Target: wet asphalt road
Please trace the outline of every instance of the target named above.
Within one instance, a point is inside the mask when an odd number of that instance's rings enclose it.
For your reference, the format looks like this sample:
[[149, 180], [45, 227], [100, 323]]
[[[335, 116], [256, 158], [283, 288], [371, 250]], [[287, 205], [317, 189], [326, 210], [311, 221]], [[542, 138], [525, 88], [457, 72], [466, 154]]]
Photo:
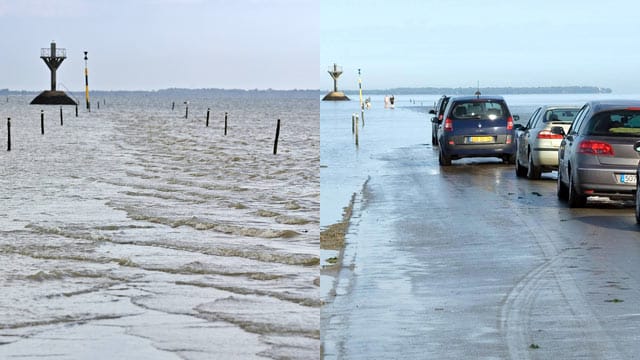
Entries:
[[570, 209], [556, 198], [556, 174], [546, 173], [539, 182], [516, 178], [513, 167], [491, 159], [456, 160], [451, 167], [439, 168], [436, 150], [431, 145], [417, 144], [382, 152], [376, 160], [382, 164], [358, 194], [336, 291], [322, 308], [322, 331], [324, 358], [329, 359], [611, 359], [640, 359], [640, 227], [635, 224], [633, 204], [597, 199], [583, 209]]

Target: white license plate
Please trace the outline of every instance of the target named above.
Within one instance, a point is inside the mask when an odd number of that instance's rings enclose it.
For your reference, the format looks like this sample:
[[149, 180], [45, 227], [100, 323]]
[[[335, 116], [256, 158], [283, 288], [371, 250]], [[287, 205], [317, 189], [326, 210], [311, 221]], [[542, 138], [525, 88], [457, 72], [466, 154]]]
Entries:
[[637, 176], [634, 174], [620, 174], [619, 177], [619, 182], [624, 184], [628, 184], [635, 185], [637, 181]]

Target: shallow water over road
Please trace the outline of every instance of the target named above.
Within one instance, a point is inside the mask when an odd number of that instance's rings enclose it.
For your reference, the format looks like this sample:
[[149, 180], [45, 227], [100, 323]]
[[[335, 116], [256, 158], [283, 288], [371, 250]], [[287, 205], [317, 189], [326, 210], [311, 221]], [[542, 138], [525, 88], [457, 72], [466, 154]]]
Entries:
[[[357, 199], [341, 270], [337, 278], [335, 294], [323, 291], [322, 334], [324, 359], [400, 358], [405, 359], [443, 358], [529, 359], [538, 358], [594, 358], [621, 359], [634, 358], [640, 350], [637, 340], [640, 335], [640, 233], [630, 204], [594, 198], [586, 209], [570, 209], [556, 199], [554, 173], [545, 174], [539, 182], [516, 178], [514, 168], [496, 159], [468, 159], [454, 162], [452, 167], [440, 168], [437, 159], [437, 148], [430, 146], [430, 128], [425, 128], [424, 114], [397, 107], [388, 115], [389, 121], [367, 122], [365, 131], [372, 136], [389, 136], [389, 145], [370, 150], [361, 168], [373, 169], [365, 185], [357, 189]], [[392, 118], [395, 131], [389, 131], [388, 125]], [[331, 163], [323, 157], [322, 162], [330, 169]]]

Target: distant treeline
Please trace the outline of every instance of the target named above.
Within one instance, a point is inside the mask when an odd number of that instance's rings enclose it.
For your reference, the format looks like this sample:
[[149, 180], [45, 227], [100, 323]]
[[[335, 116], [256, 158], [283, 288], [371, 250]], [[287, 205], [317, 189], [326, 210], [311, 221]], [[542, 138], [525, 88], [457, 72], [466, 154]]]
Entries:
[[[251, 90], [237, 89], [204, 88], [200, 89], [170, 88], [158, 90], [116, 90], [112, 91], [98, 90], [91, 90], [92, 96], [118, 96], [157, 95], [169, 97], [189, 98], [208, 97], [232, 97], [236, 98], [261, 96], [270, 97], [278, 97], [280, 96], [290, 98], [315, 96], [320, 94], [319, 90], [298, 89], [286, 90], [264, 89], [265, 90], [255, 89]], [[37, 95], [42, 91], [16, 90], [0, 89], [0, 96], [19, 95]], [[84, 91], [71, 91], [69, 95], [74, 95], [80, 97], [84, 97]]]
[[[592, 86], [551, 86], [549, 87], [490, 87], [480, 88], [480, 92], [484, 95], [501, 95], [524, 94], [586, 94], [611, 93], [612, 89]], [[381, 90], [363, 90], [363, 93], [374, 95], [418, 95], [422, 94], [431, 95], [473, 95], [478, 89], [475, 87], [460, 87], [456, 88], [446, 87], [433, 87], [411, 88], [404, 87], [402, 88], [396, 88]], [[358, 90], [345, 90], [345, 94], [358, 94]]]

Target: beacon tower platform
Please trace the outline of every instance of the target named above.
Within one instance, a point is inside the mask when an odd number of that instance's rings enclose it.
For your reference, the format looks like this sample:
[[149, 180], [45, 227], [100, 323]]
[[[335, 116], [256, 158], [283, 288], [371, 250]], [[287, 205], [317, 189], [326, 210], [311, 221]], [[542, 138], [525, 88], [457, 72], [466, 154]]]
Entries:
[[333, 79], [334, 83], [334, 87], [333, 91], [328, 93], [322, 100], [325, 101], [346, 101], [350, 100], [345, 94], [337, 89], [337, 81], [338, 77], [342, 74], [342, 67], [334, 63], [333, 66], [329, 66], [328, 72]]
[[56, 71], [66, 57], [66, 49], [62, 48], [56, 48], [55, 42], [51, 42], [50, 48], [41, 48], [41, 57], [51, 71], [51, 90], [45, 90], [32, 100], [30, 104], [49, 105], [76, 105], [78, 104], [63, 91], [56, 90]]

